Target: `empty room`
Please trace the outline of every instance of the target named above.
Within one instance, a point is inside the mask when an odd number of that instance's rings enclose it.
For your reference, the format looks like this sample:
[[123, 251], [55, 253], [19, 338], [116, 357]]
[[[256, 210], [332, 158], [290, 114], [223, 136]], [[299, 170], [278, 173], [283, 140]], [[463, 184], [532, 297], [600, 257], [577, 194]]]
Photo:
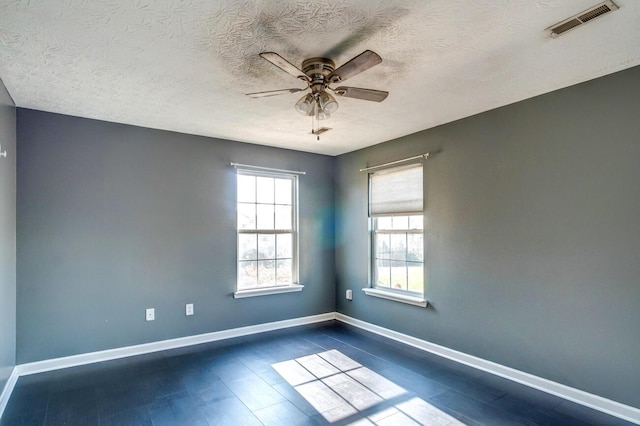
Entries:
[[132, 0], [0, 0], [0, 425], [640, 425], [640, 2], [633, 0], [429, 0], [282, 0]]

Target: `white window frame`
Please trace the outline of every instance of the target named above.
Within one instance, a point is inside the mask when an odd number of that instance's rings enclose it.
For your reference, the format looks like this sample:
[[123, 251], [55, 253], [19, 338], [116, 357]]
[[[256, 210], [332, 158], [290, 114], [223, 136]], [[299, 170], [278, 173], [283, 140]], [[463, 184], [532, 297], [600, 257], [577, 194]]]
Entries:
[[[371, 174], [368, 175], [369, 195], [369, 250], [370, 254], [369, 259], [369, 270], [370, 282], [368, 287], [362, 289], [366, 295], [382, 298], [390, 300], [422, 307], [426, 307], [428, 303], [424, 297], [424, 293], [426, 284], [426, 270], [424, 220], [424, 200], [421, 211], [403, 212], [396, 212], [388, 214], [372, 214], [371, 209], [372, 191]], [[422, 264], [423, 275], [422, 278], [422, 292], [417, 292], [408, 289], [409, 281], [407, 276], [407, 289], [398, 289], [378, 285], [379, 281], [377, 263], [378, 258], [377, 251], [377, 240], [378, 236], [383, 234], [422, 235], [423, 244], [422, 249], [422, 262], [415, 262]], [[419, 214], [422, 219], [422, 226], [418, 228], [413, 228], [409, 225], [406, 229], [378, 229], [378, 222], [380, 217], [393, 217], [418, 216]], [[394, 170], [391, 167], [385, 170]], [[413, 164], [417, 167], [422, 165]], [[424, 180], [424, 170], [422, 175]]]
[[[298, 219], [298, 175], [293, 173], [265, 171], [238, 167], [236, 170], [236, 213], [240, 203], [237, 196], [238, 192], [237, 182], [240, 175], [281, 179], [286, 179], [291, 181], [292, 185], [291, 204], [292, 208], [291, 229], [285, 229], [239, 229], [238, 214], [236, 214], [236, 227], [237, 238], [236, 261], [237, 278], [236, 279], [236, 290], [234, 293], [234, 298], [241, 298], [266, 295], [295, 292], [300, 291], [305, 287], [299, 283], [299, 259], [298, 242], [299, 238]], [[283, 284], [271, 286], [258, 286], [240, 289], [240, 260], [239, 256], [240, 238], [241, 234], [275, 235], [292, 233], [292, 272], [292, 282], [287, 284]], [[255, 200], [254, 205], [261, 204]], [[278, 262], [276, 257], [273, 262]], [[274, 207], [278, 204], [274, 202]]]

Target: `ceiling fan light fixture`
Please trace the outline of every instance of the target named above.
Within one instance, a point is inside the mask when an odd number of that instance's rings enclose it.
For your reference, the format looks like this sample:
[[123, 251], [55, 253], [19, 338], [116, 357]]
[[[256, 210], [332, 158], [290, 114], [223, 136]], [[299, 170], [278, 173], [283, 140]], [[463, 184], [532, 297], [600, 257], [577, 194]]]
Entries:
[[338, 104], [334, 97], [324, 91], [319, 94], [318, 102], [322, 111], [329, 115], [334, 113], [338, 108]]
[[317, 99], [312, 108], [311, 114], [310, 115], [314, 117], [317, 120], [325, 120], [330, 118], [330, 114], [321, 107], [319, 100], [318, 101]]
[[311, 94], [307, 94], [298, 100], [295, 105], [295, 108], [301, 115], [306, 116], [312, 115], [314, 112], [314, 104], [315, 106], [314, 98]]

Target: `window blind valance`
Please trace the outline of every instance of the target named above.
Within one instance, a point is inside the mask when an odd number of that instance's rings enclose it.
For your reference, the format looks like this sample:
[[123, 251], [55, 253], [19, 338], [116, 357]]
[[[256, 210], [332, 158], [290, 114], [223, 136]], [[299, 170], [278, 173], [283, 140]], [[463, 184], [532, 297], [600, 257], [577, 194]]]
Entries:
[[380, 216], [396, 214], [422, 214], [424, 202], [423, 199], [423, 168], [421, 163], [420, 163], [380, 170], [370, 174], [370, 216]]

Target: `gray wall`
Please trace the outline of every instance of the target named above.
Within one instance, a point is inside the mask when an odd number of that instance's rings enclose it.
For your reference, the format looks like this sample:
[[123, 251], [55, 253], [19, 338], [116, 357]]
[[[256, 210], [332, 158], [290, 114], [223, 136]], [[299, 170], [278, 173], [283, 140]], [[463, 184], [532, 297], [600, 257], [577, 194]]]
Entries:
[[4, 85], [0, 80], [0, 143], [2, 150], [7, 152], [7, 157], [0, 157], [0, 394], [15, 364], [16, 348], [16, 112], [13, 102]]
[[[640, 165], [640, 67], [618, 73], [339, 157], [336, 164], [336, 232], [337, 308], [339, 312], [640, 408]], [[366, 296], [359, 289], [367, 285], [368, 258], [367, 219], [367, 176], [357, 169], [442, 148], [442, 153], [427, 161], [425, 168], [426, 208], [426, 296], [432, 306], [426, 309]], [[346, 288], [356, 289], [352, 303], [343, 299]]]
[[[18, 224], [17, 362], [22, 363], [328, 312], [335, 309], [335, 276], [333, 246], [333, 157], [318, 155], [167, 132], [23, 109], [18, 109]], [[308, 172], [300, 178], [300, 281], [306, 286], [303, 292], [233, 300], [236, 279], [235, 170], [228, 166], [229, 161]], [[156, 321], [144, 322], [144, 311], [148, 307], [156, 308]], [[195, 316], [185, 317], [185, 303], [195, 302]]]
[[[636, 309], [640, 294], [640, 167], [636, 166], [640, 153], [640, 67], [629, 70], [336, 158], [18, 109], [18, 225], [17, 362], [21, 363], [332, 311], [340, 312], [640, 408], [640, 310]], [[301, 181], [301, 281], [307, 286], [302, 293], [235, 300], [231, 297], [235, 282], [234, 177], [229, 161], [308, 171]], [[368, 281], [367, 177], [357, 169], [437, 149], [443, 149], [425, 167], [427, 280], [426, 293], [432, 307], [425, 309], [365, 296], [360, 290]], [[9, 342], [8, 356], [1, 354], [2, 365], [12, 365], [11, 346], [15, 334], [10, 324], [14, 310], [10, 301], [15, 281], [3, 279], [1, 290], [9, 292], [9, 303], [0, 310], [10, 321], [0, 323], [0, 343]], [[12, 132], [10, 109], [1, 113], [2, 131]], [[144, 322], [145, 307], [156, 307], [156, 322]], [[184, 317], [184, 303], [195, 302], [196, 316]], [[346, 288], [356, 289], [352, 303], [343, 300]]]

